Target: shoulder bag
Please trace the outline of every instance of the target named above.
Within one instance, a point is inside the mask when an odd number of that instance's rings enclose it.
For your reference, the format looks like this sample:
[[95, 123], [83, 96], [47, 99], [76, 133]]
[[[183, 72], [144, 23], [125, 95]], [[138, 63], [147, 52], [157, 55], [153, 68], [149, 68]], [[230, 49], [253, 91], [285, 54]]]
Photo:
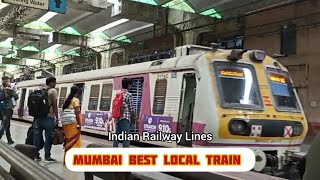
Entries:
[[52, 140], [52, 144], [55, 145], [63, 144], [64, 142], [64, 135], [62, 129], [59, 128], [57, 124], [54, 128], [51, 136]]

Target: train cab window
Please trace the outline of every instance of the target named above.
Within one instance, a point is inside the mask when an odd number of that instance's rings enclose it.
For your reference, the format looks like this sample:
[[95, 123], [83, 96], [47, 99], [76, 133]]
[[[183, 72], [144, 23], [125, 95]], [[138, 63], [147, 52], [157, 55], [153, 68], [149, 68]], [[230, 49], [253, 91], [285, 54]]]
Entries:
[[58, 108], [62, 108], [63, 105], [67, 95], [67, 87], [61, 87], [60, 96], [59, 101]]
[[100, 111], [108, 111], [110, 110], [112, 94], [113, 85], [111, 84], [103, 84], [101, 97], [100, 102]]
[[155, 90], [153, 106], [153, 114], [162, 114], [164, 113], [165, 103], [166, 96], [167, 84], [167, 80], [165, 79], [160, 79], [162, 80], [157, 80], [155, 84]]
[[237, 63], [227, 62], [214, 62], [213, 64], [216, 75], [217, 84], [219, 92], [220, 101], [222, 106], [226, 108], [248, 109], [252, 109], [261, 110], [263, 107], [261, 97], [254, 67], [248, 64]]
[[100, 85], [92, 85], [91, 88], [89, 101], [88, 110], [97, 110], [98, 102], [99, 95], [100, 89]]
[[274, 102], [277, 110], [280, 111], [300, 111], [300, 109], [296, 96], [294, 92], [293, 86], [290, 80], [288, 73], [284, 71], [276, 69], [271, 68], [267, 68], [268, 78], [269, 84], [273, 97]]

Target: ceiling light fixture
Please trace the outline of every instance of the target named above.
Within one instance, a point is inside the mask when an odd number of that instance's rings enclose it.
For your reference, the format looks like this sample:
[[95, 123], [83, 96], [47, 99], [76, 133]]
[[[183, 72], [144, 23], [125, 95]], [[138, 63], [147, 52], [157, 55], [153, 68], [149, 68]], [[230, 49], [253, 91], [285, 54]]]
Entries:
[[2, 9], [9, 5], [9, 4], [4, 3], [0, 2], [0, 9]]
[[154, 26], [154, 24], [148, 24], [134, 29], [132, 29], [123, 33], [117, 35], [111, 38], [114, 39], [115, 39], [122, 36], [135, 32], [140, 30]]
[[90, 33], [91, 34], [97, 33], [98, 32], [102, 32], [113, 27], [117, 26], [126, 22], [130, 20], [128, 19], [120, 19], [120, 20], [110, 23], [95, 30]]
[[121, 3], [121, 1], [117, 0], [107, 0], [109, 4], [110, 3], [117, 5]]
[[52, 18], [59, 13], [51, 12], [49, 12], [47, 13], [37, 20], [39, 22], [44, 22], [44, 23], [51, 19]]
[[3, 42], [11, 43], [13, 40], [14, 39], [10, 37], [8, 38]]
[[60, 44], [56, 44], [52, 46], [51, 45], [50, 49], [56, 49], [60, 47], [61, 46], [63, 45]]

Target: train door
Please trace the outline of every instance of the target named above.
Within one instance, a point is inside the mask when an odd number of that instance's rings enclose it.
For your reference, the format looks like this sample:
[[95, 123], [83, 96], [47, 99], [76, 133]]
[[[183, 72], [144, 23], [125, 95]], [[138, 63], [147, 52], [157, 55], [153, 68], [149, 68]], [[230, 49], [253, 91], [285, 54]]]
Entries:
[[26, 89], [22, 89], [21, 92], [19, 99], [20, 99], [19, 105], [18, 114], [19, 117], [23, 117], [24, 115], [24, 109], [25, 101], [26, 93]]
[[83, 99], [84, 89], [84, 85], [86, 84], [82, 83], [77, 83], [79, 84], [73, 84], [79, 88], [79, 95], [80, 105], [80, 109], [82, 106]]
[[[132, 87], [129, 92], [132, 94], [133, 103], [134, 111], [138, 113], [137, 114], [139, 117], [141, 107], [141, 103], [142, 97], [143, 88], [144, 78], [133, 78], [131, 79], [135, 82], [134, 83]], [[130, 132], [133, 133], [138, 133], [139, 131], [139, 122], [134, 122], [136, 123], [132, 124]]]
[[179, 144], [179, 145], [188, 146], [192, 146], [192, 141], [187, 141], [186, 138], [186, 132], [188, 132], [188, 137], [190, 140], [191, 136], [192, 126], [194, 110], [195, 99], [196, 89], [196, 78], [194, 73], [187, 73], [183, 75], [181, 99], [180, 106], [178, 122], [178, 133], [182, 134], [182, 139]]

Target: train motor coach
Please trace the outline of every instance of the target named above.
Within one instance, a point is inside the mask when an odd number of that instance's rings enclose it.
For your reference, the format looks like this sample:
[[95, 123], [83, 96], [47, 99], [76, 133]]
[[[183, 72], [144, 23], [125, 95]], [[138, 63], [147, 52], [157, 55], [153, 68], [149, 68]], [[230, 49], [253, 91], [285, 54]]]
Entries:
[[[114, 131], [114, 125], [111, 116], [112, 100], [121, 88], [121, 82], [123, 78], [130, 78], [134, 80], [134, 85], [130, 91], [133, 95], [134, 109], [139, 115], [139, 120], [132, 124], [131, 132], [142, 135], [143, 131], [153, 133], [157, 132], [182, 134], [182, 139], [178, 141], [157, 141], [147, 140], [143, 143], [147, 143], [170, 147], [248, 147], [255, 151], [257, 162], [253, 170], [266, 173], [273, 172], [279, 175], [282, 170], [287, 168], [304, 157], [296, 158], [308, 130], [307, 121], [287, 69], [276, 60], [266, 55], [263, 51], [257, 50], [246, 51], [242, 50], [228, 50], [190, 45], [176, 48], [176, 56], [172, 58], [91, 71], [59, 76], [57, 78], [58, 104], [61, 108], [70, 90], [71, 86], [76, 85], [81, 89], [81, 112], [84, 118], [82, 131], [107, 136], [109, 132]], [[20, 92], [20, 98], [15, 109], [15, 117], [30, 120], [32, 119], [28, 114], [27, 100], [30, 93], [44, 84], [46, 79], [37, 79], [20, 82], [16, 85]], [[196, 139], [197, 135], [201, 134], [211, 138]]]

